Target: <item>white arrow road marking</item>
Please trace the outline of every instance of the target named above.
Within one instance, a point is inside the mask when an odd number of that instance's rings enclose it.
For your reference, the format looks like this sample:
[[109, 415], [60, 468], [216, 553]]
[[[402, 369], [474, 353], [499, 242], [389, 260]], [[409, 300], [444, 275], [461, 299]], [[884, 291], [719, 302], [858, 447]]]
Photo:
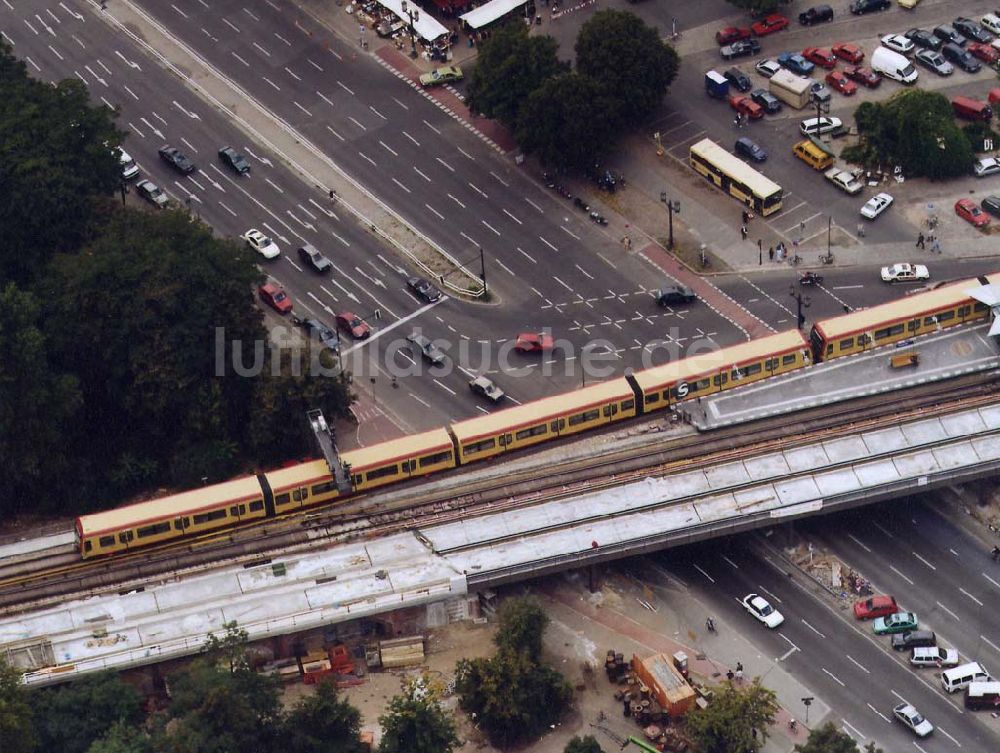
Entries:
[[144, 117], [140, 117], [141, 122], [148, 126], [153, 133], [160, 139], [164, 139], [164, 134], [155, 127]]
[[297, 222], [303, 227], [312, 231], [315, 232], [316, 230], [315, 226], [308, 222], [304, 222], [300, 219], [290, 210], [286, 210], [287, 215]]
[[379, 279], [374, 278], [359, 267], [355, 265], [355, 269], [358, 273], [377, 286], [384, 288], [386, 287], [384, 283]]
[[[83, 15], [76, 12], [67, 7], [63, 2], [59, 2], [59, 6], [63, 8], [65, 12], [75, 19], [79, 21], [86, 21]], [[10, 7], [9, 3], [4, 3], [6, 4]], [[13, 10], [12, 6], [10, 10]]]
[[115, 50], [115, 54], [127, 65], [131, 68], [137, 70], [141, 71], [139, 64], [126, 58], [119, 50]]
[[200, 120], [200, 118], [195, 112], [189, 111], [181, 105], [175, 100], [173, 100], [172, 104], [183, 113], [192, 119]]
[[[334, 278], [330, 278], [330, 282], [338, 288], [348, 297], [355, 302], [359, 302], [359, 299], [351, 292], [345, 288]], [[334, 297], [331, 293], [331, 297]]]
[[269, 167], [273, 165], [272, 161], [268, 158], [254, 154], [248, 147], [244, 147], [244, 151], [250, 156], [257, 160], [263, 164]]

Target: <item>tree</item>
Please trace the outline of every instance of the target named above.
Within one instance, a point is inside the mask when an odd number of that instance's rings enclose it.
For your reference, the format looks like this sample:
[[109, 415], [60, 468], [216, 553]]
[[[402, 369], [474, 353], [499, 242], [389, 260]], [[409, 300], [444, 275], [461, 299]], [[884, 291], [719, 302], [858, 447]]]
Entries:
[[644, 122], [660, 105], [668, 87], [677, 74], [681, 60], [673, 48], [662, 40], [657, 29], [649, 26], [636, 15], [628, 12], [613, 10], [603, 10], [596, 13], [583, 25], [575, 45], [578, 72], [598, 82], [618, 103], [616, 111], [624, 124], [635, 126]]
[[299, 701], [284, 721], [281, 748], [282, 753], [363, 753], [364, 748], [359, 739], [361, 719], [360, 712], [345, 699], [339, 699], [335, 684], [325, 678], [317, 687], [316, 693]]
[[564, 753], [603, 753], [602, 749], [596, 739], [592, 735], [588, 735], [582, 738], [575, 736], [569, 741], [564, 749]]
[[41, 750], [63, 753], [85, 753], [93, 742], [104, 736], [117, 723], [133, 727], [142, 720], [143, 714], [140, 697], [134, 689], [120, 680], [116, 674], [108, 672], [89, 676], [67, 685], [35, 691], [31, 698]]
[[406, 683], [403, 693], [392, 698], [387, 713], [379, 718], [383, 734], [377, 753], [452, 753], [459, 743], [453, 721], [440, 707], [438, 697], [430, 690], [427, 682], [422, 678]]
[[760, 16], [775, 12], [781, 5], [785, 5], [791, 2], [791, 0], [729, 0], [730, 3], [739, 8], [746, 10], [755, 16]]
[[717, 691], [715, 701], [705, 709], [695, 709], [688, 715], [687, 728], [695, 747], [704, 753], [756, 753], [762, 748], [767, 737], [767, 729], [774, 719], [779, 707], [774, 692], [762, 686], [758, 677], [743, 691], [730, 686]]
[[574, 72], [552, 77], [532, 93], [521, 111], [516, 136], [523, 149], [529, 153], [536, 153], [545, 165], [582, 170], [603, 159], [615, 147], [620, 131], [617, 104], [600, 83]]
[[35, 731], [35, 724], [32, 714], [32, 709], [23, 686], [20, 682], [20, 673], [0, 659], [0, 738], [4, 743], [4, 753], [33, 753], [37, 748], [38, 741]]
[[[795, 753], [858, 753], [859, 750], [857, 744], [851, 736], [837, 729], [830, 721], [822, 726], [811, 731], [805, 744], [797, 744], [794, 749]], [[865, 749], [866, 753], [882, 753], [881, 749], [877, 748], [874, 742], [869, 742]]]
[[148, 735], [142, 729], [121, 723], [115, 723], [104, 736], [94, 741], [88, 749], [86, 753], [154, 753], [154, 746]]
[[544, 632], [550, 621], [543, 608], [533, 598], [519, 597], [505, 600], [499, 610], [498, 628], [493, 640], [499, 649], [525, 653], [535, 664], [540, 660], [542, 652], [542, 644]]
[[500, 27], [479, 47], [476, 66], [469, 81], [467, 104], [470, 110], [498, 120], [513, 129], [517, 126], [521, 109], [531, 94], [550, 78], [569, 71], [569, 64], [557, 59], [558, 42], [549, 35], [529, 36], [527, 27], [518, 20]]
[[210, 633], [205, 645], [205, 652], [211, 661], [217, 664], [221, 662], [228, 664], [230, 673], [250, 670], [250, 664], [247, 654], [249, 635], [247, 631], [239, 627], [235, 620], [224, 624], [225, 634], [222, 638]]

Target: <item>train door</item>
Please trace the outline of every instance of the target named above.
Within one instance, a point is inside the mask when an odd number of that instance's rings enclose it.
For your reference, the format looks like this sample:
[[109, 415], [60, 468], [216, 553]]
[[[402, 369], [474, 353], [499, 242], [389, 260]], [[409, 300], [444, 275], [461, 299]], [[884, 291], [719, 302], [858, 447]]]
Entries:
[[133, 542], [134, 534], [132, 530], [127, 530], [118, 533], [118, 541], [120, 546], [127, 551], [130, 547], [132, 540]]

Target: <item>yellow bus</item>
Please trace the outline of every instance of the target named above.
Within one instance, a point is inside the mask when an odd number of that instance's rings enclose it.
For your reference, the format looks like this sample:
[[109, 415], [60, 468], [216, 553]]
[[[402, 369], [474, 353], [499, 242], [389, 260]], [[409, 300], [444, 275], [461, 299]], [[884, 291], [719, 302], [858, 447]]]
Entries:
[[692, 168], [716, 186], [742, 202], [760, 216], [767, 216], [780, 210], [782, 202], [782, 188], [762, 174], [714, 142], [706, 138], [691, 146], [689, 159]]

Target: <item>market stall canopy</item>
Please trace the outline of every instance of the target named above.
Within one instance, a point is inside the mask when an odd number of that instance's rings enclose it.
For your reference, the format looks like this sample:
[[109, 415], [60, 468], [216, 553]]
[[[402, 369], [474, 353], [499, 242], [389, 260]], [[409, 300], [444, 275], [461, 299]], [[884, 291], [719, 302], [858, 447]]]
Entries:
[[[413, 3], [408, 3], [409, 8], [419, 12], [419, 19], [414, 23], [414, 27], [419, 37], [428, 42], [433, 42], [443, 35], [448, 33], [448, 29], [428, 13]], [[378, 0], [379, 4], [390, 10], [403, 21], [408, 24], [410, 18], [403, 12], [401, 0]]]
[[492, 1], [460, 16], [460, 19], [474, 29], [479, 29], [490, 24], [506, 15], [513, 10], [526, 4], [527, 0], [490, 0]]

